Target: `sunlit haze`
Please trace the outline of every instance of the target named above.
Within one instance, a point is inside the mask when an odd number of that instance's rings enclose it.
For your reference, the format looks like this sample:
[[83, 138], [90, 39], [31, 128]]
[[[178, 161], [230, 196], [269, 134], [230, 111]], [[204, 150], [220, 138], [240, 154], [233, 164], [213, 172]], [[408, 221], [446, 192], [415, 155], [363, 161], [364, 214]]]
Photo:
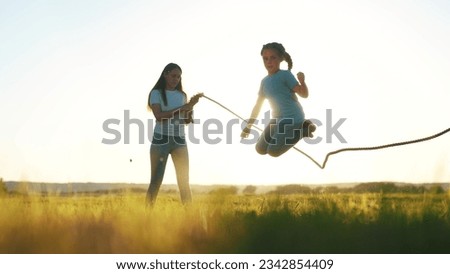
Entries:
[[[260, 56], [261, 45], [274, 41], [282, 43], [293, 60], [293, 73], [305, 72], [310, 98], [300, 100], [307, 117], [322, 121], [316, 135], [323, 140], [316, 144], [309, 144], [302, 140], [295, 146], [321, 162], [329, 151], [347, 147], [373, 146], [425, 137], [450, 127], [450, 78], [450, 2], [442, 0], [432, 1], [297, 1], [180, 1], [1, 1], [0, 6], [0, 115], [1, 123], [0, 146], [0, 176], [5, 180], [16, 180], [46, 182], [121, 182], [148, 183], [150, 176], [148, 123], [153, 122], [153, 115], [146, 108], [148, 94], [166, 64], [172, 62], [179, 64], [183, 70], [182, 79], [185, 91], [191, 96], [201, 91], [247, 119], [255, 102], [261, 79], [267, 74]], [[383, 150], [362, 152], [347, 152], [332, 156], [323, 171], [297, 151], [291, 150], [277, 159], [257, 154], [253, 146], [240, 143], [240, 124], [226, 126], [235, 116], [204, 98], [195, 107], [195, 117], [200, 122], [187, 130], [200, 141], [195, 144], [188, 139], [191, 184], [263, 184], [365, 182], [369, 181], [450, 182], [450, 133], [427, 142]], [[110, 127], [122, 132], [121, 142], [113, 145], [102, 144], [102, 140], [115, 137], [103, 131], [103, 122], [109, 119], [119, 119], [122, 123]], [[129, 125], [130, 143], [124, 143], [124, 120], [127, 112], [130, 119], [138, 119], [145, 124], [145, 142], [140, 145], [138, 124]], [[223, 124], [223, 132], [209, 135], [210, 139], [222, 139], [217, 145], [205, 140], [203, 130], [208, 119]], [[338, 130], [347, 143], [342, 142], [335, 135], [327, 142], [326, 123], [334, 124], [345, 118]], [[173, 165], [169, 160], [163, 183], [176, 183]], [[270, 106], [265, 103], [260, 119]], [[327, 122], [327, 109], [333, 120]]]

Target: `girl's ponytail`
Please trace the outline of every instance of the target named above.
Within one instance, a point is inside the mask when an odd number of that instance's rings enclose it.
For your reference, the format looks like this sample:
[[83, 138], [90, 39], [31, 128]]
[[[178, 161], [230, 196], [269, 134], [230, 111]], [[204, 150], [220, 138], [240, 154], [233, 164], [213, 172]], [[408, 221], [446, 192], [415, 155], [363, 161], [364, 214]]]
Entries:
[[286, 52], [284, 52], [284, 56], [283, 56], [285, 61], [288, 63], [288, 70], [291, 70], [293, 66], [293, 64], [291, 56]]

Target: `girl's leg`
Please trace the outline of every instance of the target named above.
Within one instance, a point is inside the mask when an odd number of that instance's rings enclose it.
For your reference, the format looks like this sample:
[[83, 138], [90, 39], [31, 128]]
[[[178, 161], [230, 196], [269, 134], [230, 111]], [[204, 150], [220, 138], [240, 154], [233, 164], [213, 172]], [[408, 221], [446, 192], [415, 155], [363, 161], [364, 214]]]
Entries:
[[150, 150], [151, 175], [150, 184], [147, 193], [147, 202], [150, 204], [154, 204], [156, 200], [159, 190], [163, 180], [166, 165], [168, 156], [167, 148], [168, 144], [152, 144]]
[[171, 152], [172, 158], [176, 172], [178, 186], [180, 192], [181, 200], [183, 204], [187, 204], [192, 201], [192, 197], [189, 182], [189, 161], [188, 150], [186, 145], [180, 145]]
[[276, 126], [276, 120], [272, 119], [266, 127], [259, 138], [255, 147], [256, 150], [259, 154], [264, 155], [268, 153], [268, 148], [273, 139], [272, 136], [274, 133], [274, 129]]
[[283, 154], [295, 145], [302, 137], [302, 123], [294, 123], [291, 121], [281, 121], [273, 128], [273, 132], [271, 136], [272, 138], [267, 148], [267, 152], [270, 156], [277, 157]]

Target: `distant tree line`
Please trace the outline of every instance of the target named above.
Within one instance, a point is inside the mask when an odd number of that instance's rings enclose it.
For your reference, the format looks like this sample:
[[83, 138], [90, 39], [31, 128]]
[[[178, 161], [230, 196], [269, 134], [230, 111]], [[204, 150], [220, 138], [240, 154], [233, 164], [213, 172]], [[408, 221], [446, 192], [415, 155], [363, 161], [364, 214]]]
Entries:
[[400, 184], [380, 182], [376, 182], [372, 183], [362, 183], [352, 187], [339, 187], [335, 186], [315, 187], [310, 187], [308, 186], [295, 184], [279, 186], [274, 190], [268, 193], [275, 194], [285, 195], [288, 194], [310, 194], [333, 193], [401, 193], [420, 194], [427, 193], [438, 194], [445, 193], [445, 189], [439, 184], [416, 185], [412, 184]]
[[[444, 184], [415, 184], [380, 182], [375, 182], [371, 183], [364, 183], [358, 184], [352, 187], [342, 187], [334, 185], [330, 186], [319, 186], [317, 187], [298, 184], [294, 184], [278, 186], [276, 189], [266, 193], [269, 194], [285, 195], [294, 194], [310, 194], [339, 193], [398, 193], [421, 194], [425, 193], [438, 194], [446, 193], [450, 187], [446, 186], [444, 189]], [[28, 184], [24, 183], [19, 184], [15, 190], [9, 191], [8, 190], [5, 183], [1, 177], [0, 180], [0, 196], [11, 194], [9, 195], [19, 194], [26, 195], [28, 192]], [[106, 194], [128, 192], [138, 193], [145, 192], [145, 189], [137, 188], [129, 188], [125, 189], [102, 190], [78, 192], [88, 194], [86, 193]], [[239, 193], [239, 189], [235, 186], [230, 186], [228, 187], [218, 187], [208, 192], [209, 194], [222, 195], [235, 195]], [[257, 186], [249, 185], [242, 190], [242, 194], [247, 195], [255, 195], [257, 191]], [[166, 193], [176, 193], [177, 191], [173, 189], [165, 190]], [[59, 193], [59, 195], [74, 195], [73, 191], [68, 193]], [[47, 194], [46, 190], [41, 191], [42, 194]]]
[[209, 194], [220, 195], [236, 195], [238, 192], [238, 188], [234, 186], [229, 186], [231, 187], [220, 187], [210, 191]]

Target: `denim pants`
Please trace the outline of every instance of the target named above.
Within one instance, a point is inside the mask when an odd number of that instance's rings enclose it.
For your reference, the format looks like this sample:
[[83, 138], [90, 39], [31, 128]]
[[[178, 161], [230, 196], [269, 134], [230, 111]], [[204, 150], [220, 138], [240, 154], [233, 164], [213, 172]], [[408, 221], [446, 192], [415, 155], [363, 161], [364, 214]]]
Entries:
[[269, 123], [258, 140], [255, 148], [258, 153], [263, 155], [268, 154], [274, 157], [277, 157], [283, 154], [295, 145], [302, 137], [302, 129], [303, 121], [299, 122], [293, 120], [288, 118], [283, 119], [271, 119], [270, 123]]
[[192, 199], [189, 183], [189, 162], [188, 151], [186, 141], [183, 137], [162, 135], [155, 132], [150, 149], [151, 179], [147, 194], [147, 199], [148, 203], [153, 204], [156, 200], [164, 176], [167, 160], [170, 154], [174, 165], [182, 203], [185, 204], [190, 203]]

